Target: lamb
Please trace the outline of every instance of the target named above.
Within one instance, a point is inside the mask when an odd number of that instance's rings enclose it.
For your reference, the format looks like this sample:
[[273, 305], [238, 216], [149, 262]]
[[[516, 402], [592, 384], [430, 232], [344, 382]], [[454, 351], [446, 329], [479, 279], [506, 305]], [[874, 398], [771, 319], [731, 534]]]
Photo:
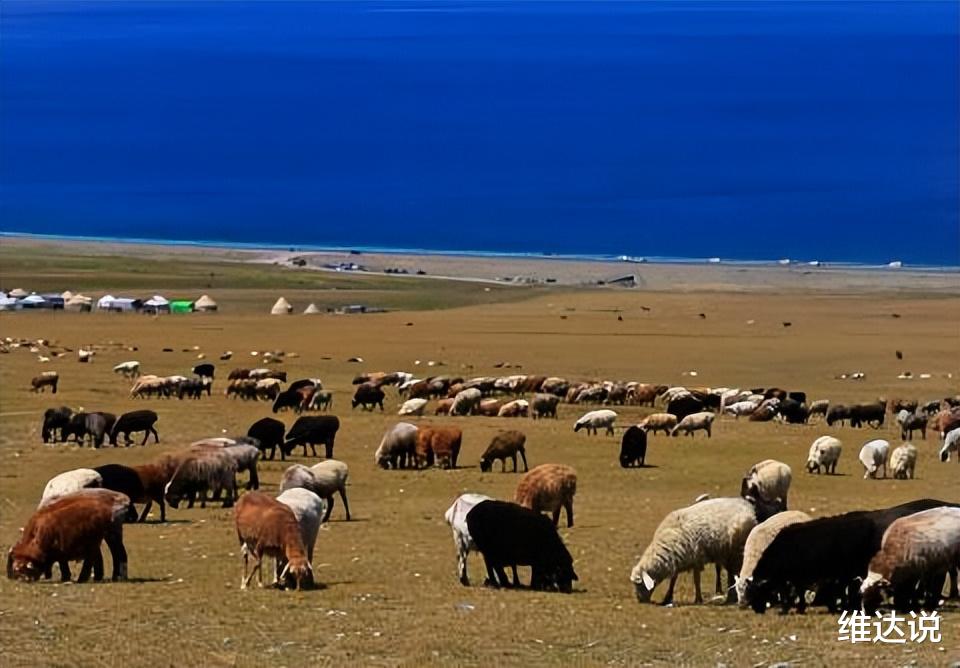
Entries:
[[270, 453], [269, 459], [273, 461], [278, 447], [280, 449], [281, 459], [285, 461], [285, 454], [283, 448], [284, 436], [286, 429], [284, 423], [274, 418], [265, 417], [252, 424], [247, 432], [247, 437], [256, 441], [257, 446], [264, 457], [268, 449]]
[[560, 464], [541, 464], [528, 472], [521, 478], [515, 492], [515, 502], [536, 512], [545, 512], [552, 513], [554, 526], [558, 525], [561, 509], [565, 509], [568, 528], [573, 526], [573, 503], [577, 488], [577, 475], [575, 469], [569, 466]]
[[349, 474], [348, 466], [340, 461], [328, 459], [309, 468], [299, 464], [293, 465], [284, 472], [280, 484], [280, 492], [300, 487], [311, 491], [326, 501], [326, 511], [322, 521], [328, 522], [334, 506], [334, 493], [339, 493], [345, 509], [346, 520], [350, 522], [350, 512], [346, 492], [346, 485]]
[[456, 468], [458, 457], [462, 442], [462, 431], [455, 427], [442, 427], [431, 425], [424, 425], [418, 429], [417, 440], [415, 448], [415, 461], [417, 468], [433, 465], [434, 461], [442, 468]]
[[398, 415], [405, 416], [422, 416], [425, 408], [428, 403], [428, 400], [423, 398], [414, 398], [406, 401], [402, 404], [398, 412]]
[[59, 378], [58, 372], [54, 371], [44, 371], [31, 380], [31, 388], [33, 392], [44, 392], [47, 387], [51, 388], [53, 394], [57, 393]]
[[535, 419], [547, 417], [557, 418], [557, 407], [560, 401], [560, 397], [553, 394], [539, 393], [534, 395], [530, 403], [532, 411], [532, 417]]
[[807, 470], [812, 474], [815, 470], [818, 475], [822, 467], [827, 474], [836, 474], [836, 468], [842, 449], [842, 444], [840, 440], [830, 436], [821, 436], [813, 442], [809, 451], [807, 463]]
[[784, 527], [811, 520], [810, 516], [800, 511], [785, 511], [776, 514], [754, 527], [750, 532], [744, 545], [743, 554], [743, 561], [739, 574], [735, 579], [735, 590], [740, 607], [746, 607], [749, 603], [747, 592], [747, 584], [753, 576], [754, 570], [763, 553]]
[[[960, 508], [941, 507], [927, 510], [894, 520], [884, 533], [880, 550], [871, 558], [867, 576], [860, 588], [865, 612], [872, 616], [881, 601], [884, 590], [892, 591], [894, 605], [899, 611], [926, 610], [935, 609], [938, 605], [946, 572], [955, 569], [960, 561]], [[925, 600], [917, 600], [921, 594]]]
[[[307, 555], [307, 559], [312, 565], [315, 544], [323, 517], [326, 512], [325, 503], [318, 495], [306, 488], [296, 487], [282, 492], [276, 500], [290, 508], [298, 523]], [[275, 582], [281, 580], [281, 574], [286, 564], [285, 560], [277, 559], [276, 577]]]
[[914, 478], [917, 455], [917, 448], [913, 445], [909, 443], [905, 443], [893, 450], [890, 459], [890, 467], [892, 471], [893, 478], [902, 480]]
[[120, 374], [125, 378], [137, 378], [140, 374], [140, 361], [128, 361], [118, 364], [113, 367], [113, 372]]
[[647, 438], [646, 433], [639, 425], [633, 425], [626, 430], [622, 438], [619, 459], [621, 467], [626, 468], [633, 466], [645, 466], [645, 458], [647, 447]]
[[645, 431], [655, 433], [662, 430], [668, 436], [677, 425], [678, 421], [677, 416], [671, 413], [655, 413], [648, 416], [637, 425]]
[[[251, 492], [240, 498], [234, 511], [235, 521], [243, 559], [243, 576], [241, 580], [241, 589], [246, 589], [255, 572], [258, 576], [258, 583], [262, 588], [262, 560], [264, 556], [270, 556], [287, 562], [280, 575], [280, 581], [285, 580], [288, 574], [293, 577], [298, 591], [305, 581], [311, 582], [313, 570], [308, 557], [300, 526], [294, 513], [288, 506], [261, 492]], [[250, 555], [256, 560], [252, 570], [247, 576], [248, 562]]]
[[876, 474], [881, 465], [883, 468], [883, 477], [886, 478], [887, 468], [887, 460], [890, 446], [888, 441], [880, 439], [876, 439], [868, 442], [862, 448], [859, 454], [859, 458], [865, 469], [864, 478], [876, 478]]
[[598, 433], [598, 429], [604, 428], [606, 435], [614, 435], [614, 425], [617, 418], [617, 414], [614, 410], [605, 409], [588, 412], [576, 421], [574, 428], [574, 432], [578, 432], [582, 429], [586, 429], [587, 433], [595, 435]]
[[480, 469], [484, 472], [491, 472], [494, 460], [501, 460], [502, 472], [505, 472], [505, 463], [508, 458], [512, 459], [514, 472], [518, 471], [517, 455], [519, 454], [524, 463], [526, 473], [529, 470], [525, 453], [525, 447], [526, 436], [521, 432], [516, 430], [500, 431], [492, 440], [480, 459]]
[[741, 497], [750, 497], [760, 500], [767, 504], [776, 505], [782, 510], [787, 510], [787, 499], [790, 485], [792, 481], [792, 470], [788, 465], [772, 459], [768, 459], [755, 464], [747, 473], [742, 480], [741, 489]]
[[897, 415], [897, 422], [901, 428], [901, 440], [909, 440], [913, 438], [913, 432], [917, 430], [921, 432], [922, 439], [926, 440], [926, 433], [928, 421], [927, 416], [919, 413], [912, 413], [906, 410], [901, 410]]
[[703, 603], [700, 581], [701, 572], [706, 564], [714, 563], [728, 570], [728, 601], [733, 602], [734, 575], [740, 571], [743, 555], [743, 548], [750, 533], [758, 523], [768, 518], [768, 510], [760, 503], [737, 497], [708, 499], [669, 513], [657, 528], [651, 541], [630, 575], [638, 601], [648, 603], [657, 584], [669, 577], [670, 585], [663, 601], [663, 605], [672, 604], [675, 584], [679, 574], [689, 570], [693, 571], [696, 603]]
[[692, 437], [694, 432], [701, 430], [705, 431], [708, 437], [711, 437], [712, 425], [716, 416], [714, 413], [704, 411], [688, 415], [682, 419], [670, 432], [671, 436], [676, 436], [682, 431]]
[[[939, 453], [940, 460], [943, 462], [949, 461], [950, 453], [956, 451], [960, 452], [960, 427], [947, 433], [942, 447]], [[958, 456], [958, 463], [960, 463], [960, 456]]]
[[7, 575], [8, 579], [37, 580], [43, 575], [50, 578], [53, 564], [60, 564], [61, 578], [65, 581], [70, 581], [69, 560], [83, 560], [78, 582], [85, 582], [93, 571], [94, 580], [101, 581], [103, 576], [103, 561], [100, 549], [101, 542], [106, 541], [113, 561], [112, 580], [117, 581], [127, 579], [127, 555], [123, 542], [123, 524], [131, 500], [122, 494], [102, 489], [84, 489], [59, 498], [40, 508], [31, 516], [18, 541], [8, 552]]
[[286, 434], [285, 440], [281, 448], [282, 457], [288, 456], [297, 445], [303, 445], [303, 456], [307, 456], [307, 445], [311, 448], [312, 455], [317, 456], [315, 445], [322, 444], [325, 448], [325, 458], [332, 459], [336, 435], [340, 425], [339, 419], [335, 416], [305, 416], [297, 419]]
[[86, 488], [103, 488], [103, 479], [97, 471], [87, 468], [79, 468], [62, 473], [49, 480], [45, 487], [38, 507], [43, 507], [58, 498]]
[[236, 479], [237, 465], [236, 460], [221, 449], [208, 448], [203, 450], [189, 451], [178, 458], [178, 465], [164, 489], [164, 498], [171, 507], [177, 508], [181, 500], [185, 498], [189, 501], [188, 507], [193, 507], [195, 494], [200, 494], [201, 508], [205, 508], [207, 490], [228, 490], [223, 502], [223, 508], [231, 507], [236, 497]]
[[375, 463], [383, 469], [394, 468], [406, 468], [408, 464], [413, 468], [418, 429], [415, 425], [401, 421], [386, 431], [375, 454]]
[[466, 521], [467, 515], [478, 503], [492, 499], [488, 496], [480, 494], [461, 494], [443, 515], [445, 519], [452, 529], [454, 542], [458, 557], [458, 573], [461, 584], [469, 587], [469, 580], [467, 566], [467, 558], [471, 550], [476, 550], [477, 548], [470, 534]]
[[117, 446], [118, 435], [123, 434], [126, 447], [133, 442], [130, 438], [129, 433], [144, 432], [144, 438], [140, 445], [145, 445], [150, 435], [154, 435], [155, 443], [159, 443], [159, 437], [155, 425], [158, 417], [156, 412], [149, 410], [139, 410], [122, 414], [115, 423], [110, 433], [110, 445]]
[[476, 413], [479, 407], [482, 395], [481, 391], [476, 388], [470, 388], [460, 391], [454, 398], [450, 410], [450, 415], [468, 415]]

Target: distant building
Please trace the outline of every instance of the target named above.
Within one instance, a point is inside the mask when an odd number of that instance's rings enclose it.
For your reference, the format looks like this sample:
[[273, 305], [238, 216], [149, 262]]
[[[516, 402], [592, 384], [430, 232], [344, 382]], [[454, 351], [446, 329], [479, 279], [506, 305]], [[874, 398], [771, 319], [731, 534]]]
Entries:
[[605, 284], [623, 287], [637, 287], [638, 283], [636, 274], [631, 274], [608, 280]]

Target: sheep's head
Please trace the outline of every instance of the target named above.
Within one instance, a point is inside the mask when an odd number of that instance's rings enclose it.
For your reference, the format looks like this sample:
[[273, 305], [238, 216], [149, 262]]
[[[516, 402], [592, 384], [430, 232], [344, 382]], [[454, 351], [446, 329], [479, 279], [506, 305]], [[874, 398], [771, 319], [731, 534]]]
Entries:
[[164, 490], [164, 498], [169, 505], [174, 509], [178, 508], [179, 503], [183, 498], [179, 491], [171, 489], [172, 481], [167, 483]]
[[758, 581], [751, 577], [749, 577], [744, 580], [743, 588], [744, 598], [740, 600], [746, 600], [753, 611], [758, 614], [765, 614], [768, 603], [772, 599], [773, 591], [769, 582], [764, 580]]
[[489, 472], [492, 470], [493, 460], [485, 457], [480, 460], [480, 468], [482, 472]]
[[635, 568], [631, 576], [631, 580], [634, 584], [635, 588], [635, 592], [638, 602], [644, 603], [649, 602], [657, 583], [646, 571]]
[[45, 570], [39, 559], [34, 555], [29, 555], [18, 552], [15, 556], [13, 548], [8, 551], [7, 570], [7, 575], [8, 579], [16, 579], [28, 581], [35, 581], [39, 579]]
[[813, 458], [809, 458], [806, 464], [807, 471], [811, 473], [815, 470], [819, 468], [819, 463]]
[[890, 586], [890, 581], [875, 572], [870, 572], [861, 585], [860, 590], [864, 611], [867, 615], [872, 615], [882, 603], [884, 591]]
[[302, 589], [305, 582], [309, 585], [313, 583], [313, 574], [312, 565], [307, 561], [305, 557], [293, 557], [288, 561], [279, 578], [281, 582], [286, 582], [288, 578], [292, 578], [296, 584], [296, 590]]

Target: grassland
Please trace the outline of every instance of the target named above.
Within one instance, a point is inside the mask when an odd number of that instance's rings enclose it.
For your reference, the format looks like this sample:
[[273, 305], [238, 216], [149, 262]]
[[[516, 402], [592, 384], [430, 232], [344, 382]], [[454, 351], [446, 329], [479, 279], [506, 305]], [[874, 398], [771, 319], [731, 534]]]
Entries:
[[[837, 618], [818, 610], [803, 616], [760, 615], [717, 604], [694, 606], [691, 577], [681, 576], [675, 608], [637, 604], [626, 576], [662, 517], [702, 493], [736, 495], [741, 474], [754, 462], [773, 456], [795, 467], [791, 506], [818, 515], [932, 496], [956, 500], [957, 465], [937, 462], [935, 440], [921, 441], [916, 481], [864, 481], [855, 453], [867, 438], [899, 439], [892, 425], [876, 431], [721, 420], [712, 439], [652, 438], [645, 469], [623, 470], [617, 465], [618, 439], [574, 434], [570, 425], [582, 409], [563, 405], [558, 421], [447, 418], [466, 432], [459, 470], [388, 473], [373, 466], [373, 453], [384, 430], [397, 421], [393, 394], [385, 414], [349, 411], [350, 379], [358, 370], [418, 370], [415, 360], [443, 360], [443, 373], [490, 375], [499, 361], [522, 365], [522, 372], [716, 386], [788, 385], [836, 401], [866, 400], [883, 394], [929, 399], [957, 392], [960, 373], [960, 299], [938, 294], [813, 295], [756, 293], [485, 289], [479, 285], [296, 272], [203, 259], [60, 256], [52, 260], [0, 251], [1, 285], [115, 291], [210, 292], [223, 306], [221, 314], [155, 317], [109, 314], [20, 313], [0, 315], [0, 336], [52, 339], [65, 346], [123, 344], [139, 349], [104, 348], [90, 366], [68, 356], [42, 366], [25, 348], [0, 357], [0, 547], [5, 550], [34, 508], [46, 480], [62, 470], [106, 463], [140, 463], [202, 436], [242, 432], [270, 406], [227, 400], [219, 392], [198, 402], [149, 401], [160, 416], [161, 445], [101, 450], [40, 444], [41, 411], [55, 405], [119, 412], [145, 405], [127, 398], [128, 385], [109, 370], [115, 363], [137, 358], [148, 373], [188, 372], [200, 351], [213, 360], [228, 348], [237, 354], [218, 371], [254, 363], [248, 351], [279, 349], [300, 354], [283, 365], [291, 377], [320, 376], [335, 395], [334, 411], [343, 422], [335, 453], [352, 467], [349, 492], [354, 521], [344, 522], [340, 506], [318, 540], [315, 562], [321, 588], [305, 592], [239, 591], [240, 559], [229, 509], [171, 510], [170, 521], [127, 527], [131, 582], [116, 584], [0, 583], [0, 664], [5, 666], [202, 665], [712, 665], [760, 666], [786, 660], [798, 665], [944, 665], [960, 659], [960, 615], [955, 605], [946, 608], [941, 645], [853, 645], [837, 642]], [[526, 431], [530, 463], [564, 462], [578, 469], [577, 526], [560, 531], [575, 558], [580, 581], [572, 596], [481, 588], [481, 559], [471, 558], [472, 587], [464, 588], [456, 580], [454, 548], [442, 514], [456, 494], [472, 490], [510, 499], [518, 478], [514, 473], [481, 473], [475, 464], [493, 433], [507, 427]], [[399, 310], [380, 315], [270, 317], [263, 313], [281, 290], [291, 300], [331, 303], [341, 292]], [[807, 475], [801, 468], [811, 441], [825, 432], [840, 436], [845, 446], [837, 477]], [[60, 371], [63, 389], [56, 397], [27, 392], [30, 377], [48, 367]], [[267, 460], [260, 477], [273, 490], [285, 465]], [[619, 412], [625, 425], [651, 409], [628, 407]], [[897, 381], [903, 370], [932, 373], [929, 380]], [[865, 371], [863, 381], [837, 380], [837, 373]]]

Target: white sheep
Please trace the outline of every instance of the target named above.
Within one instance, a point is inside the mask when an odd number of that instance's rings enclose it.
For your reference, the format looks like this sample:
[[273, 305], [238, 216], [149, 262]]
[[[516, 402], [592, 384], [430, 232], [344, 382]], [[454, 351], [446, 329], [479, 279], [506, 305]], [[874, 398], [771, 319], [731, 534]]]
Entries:
[[390, 467], [397, 468], [409, 466], [414, 469], [413, 459], [419, 430], [415, 425], [405, 422], [399, 422], [385, 432], [378, 448], [375, 453], [375, 463], [385, 469]]
[[783, 528], [793, 524], [809, 521], [811, 517], [802, 511], [785, 511], [774, 515], [752, 529], [746, 540], [744, 547], [743, 561], [739, 574], [736, 578], [735, 589], [739, 604], [742, 608], [749, 604], [747, 596], [747, 585], [764, 551], [773, 541]]
[[140, 361], [128, 361], [116, 365], [113, 368], [114, 373], [120, 374], [126, 378], [137, 378], [140, 374]]
[[617, 412], [607, 409], [602, 409], [588, 412], [576, 421], [574, 428], [574, 432], [578, 432], [582, 429], [586, 429], [587, 433], [595, 435], [598, 433], [598, 429], [604, 428], [607, 435], [614, 435], [614, 425], [617, 418]]
[[909, 443], [905, 443], [893, 450], [890, 457], [890, 468], [895, 479], [913, 479], [915, 474], [915, 469], [917, 458], [917, 448], [913, 445]]
[[64, 495], [73, 493], [85, 488], [101, 488], [103, 481], [101, 476], [97, 471], [87, 468], [79, 468], [62, 473], [49, 480], [45, 487], [38, 507], [41, 507]]
[[677, 399], [692, 396], [689, 390], [684, 387], [670, 387], [661, 395], [660, 399], [663, 405], [667, 405], [671, 402]]
[[662, 604], [671, 604], [677, 576], [681, 573], [693, 569], [696, 603], [703, 603], [700, 582], [702, 568], [711, 562], [728, 569], [728, 597], [733, 597], [733, 576], [740, 571], [744, 545], [750, 532], [758, 523], [757, 506], [749, 500], [737, 497], [729, 498], [707, 499], [669, 513], [657, 528], [650, 543], [633, 569], [630, 578], [634, 585], [639, 602], [647, 602], [658, 583], [669, 577], [671, 583]]
[[704, 411], [685, 416], [671, 431], [671, 436], [677, 436], [681, 431], [685, 432], [688, 436], [692, 436], [695, 431], [704, 430], [708, 437], [711, 437], [712, 425], [717, 415], [708, 411]]
[[337, 460], [327, 459], [309, 468], [305, 466], [297, 464], [290, 466], [283, 474], [280, 484], [280, 493], [290, 489], [300, 487], [310, 490], [326, 501], [327, 508], [322, 522], [328, 522], [334, 506], [334, 493], [339, 493], [345, 508], [346, 519], [350, 521], [350, 512], [345, 489], [349, 472], [348, 466], [343, 462]]
[[[285, 490], [277, 497], [277, 501], [286, 505], [292, 510], [297, 519], [309, 561], [313, 564], [313, 553], [316, 540], [323, 518], [326, 513], [326, 503], [314, 492], [304, 488], [297, 487]], [[283, 568], [279, 563], [278, 567]]]
[[753, 413], [757, 408], [759, 404], [746, 400], [738, 401], [724, 407], [723, 412], [726, 414], [732, 415], [738, 418], [741, 416], [747, 416]]
[[461, 584], [469, 587], [469, 581], [467, 567], [467, 558], [471, 550], [477, 550], [470, 533], [466, 521], [466, 516], [473, 507], [483, 501], [490, 500], [490, 496], [469, 493], [459, 496], [444, 514], [445, 521], [452, 527], [454, 542], [458, 556], [458, 573]]
[[655, 413], [648, 416], [637, 425], [646, 432], [653, 432], [654, 434], [658, 431], [662, 431], [668, 435], [676, 426], [678, 421], [676, 416], [670, 413]]
[[813, 442], [810, 448], [806, 465], [808, 472], [813, 473], [815, 470], [819, 475], [821, 468], [828, 474], [835, 474], [837, 465], [842, 449], [842, 444], [840, 440], [831, 436], [821, 436]]
[[450, 415], [468, 415], [474, 413], [479, 406], [482, 395], [481, 391], [476, 388], [469, 388], [461, 391], [455, 396], [450, 410]]
[[405, 416], [422, 416], [428, 400], [423, 398], [414, 398], [406, 401], [402, 404], [398, 412], [398, 415]]
[[[952, 452], [960, 452], [960, 428], [952, 430], [945, 435], [944, 443], [939, 453], [940, 459], [943, 463], [949, 461], [951, 451]], [[958, 463], [960, 463], [960, 456], [958, 456]]]
[[864, 478], [876, 478], [876, 474], [881, 465], [883, 468], [883, 476], [885, 479], [887, 472], [887, 461], [890, 445], [888, 441], [881, 439], [876, 439], [865, 444], [862, 448], [859, 454], [859, 458], [865, 469]]
[[761, 500], [766, 503], [778, 505], [782, 510], [786, 510], [789, 489], [792, 481], [792, 470], [787, 464], [771, 459], [767, 459], [755, 464], [742, 479], [741, 490], [741, 496], [745, 497], [749, 496]]

